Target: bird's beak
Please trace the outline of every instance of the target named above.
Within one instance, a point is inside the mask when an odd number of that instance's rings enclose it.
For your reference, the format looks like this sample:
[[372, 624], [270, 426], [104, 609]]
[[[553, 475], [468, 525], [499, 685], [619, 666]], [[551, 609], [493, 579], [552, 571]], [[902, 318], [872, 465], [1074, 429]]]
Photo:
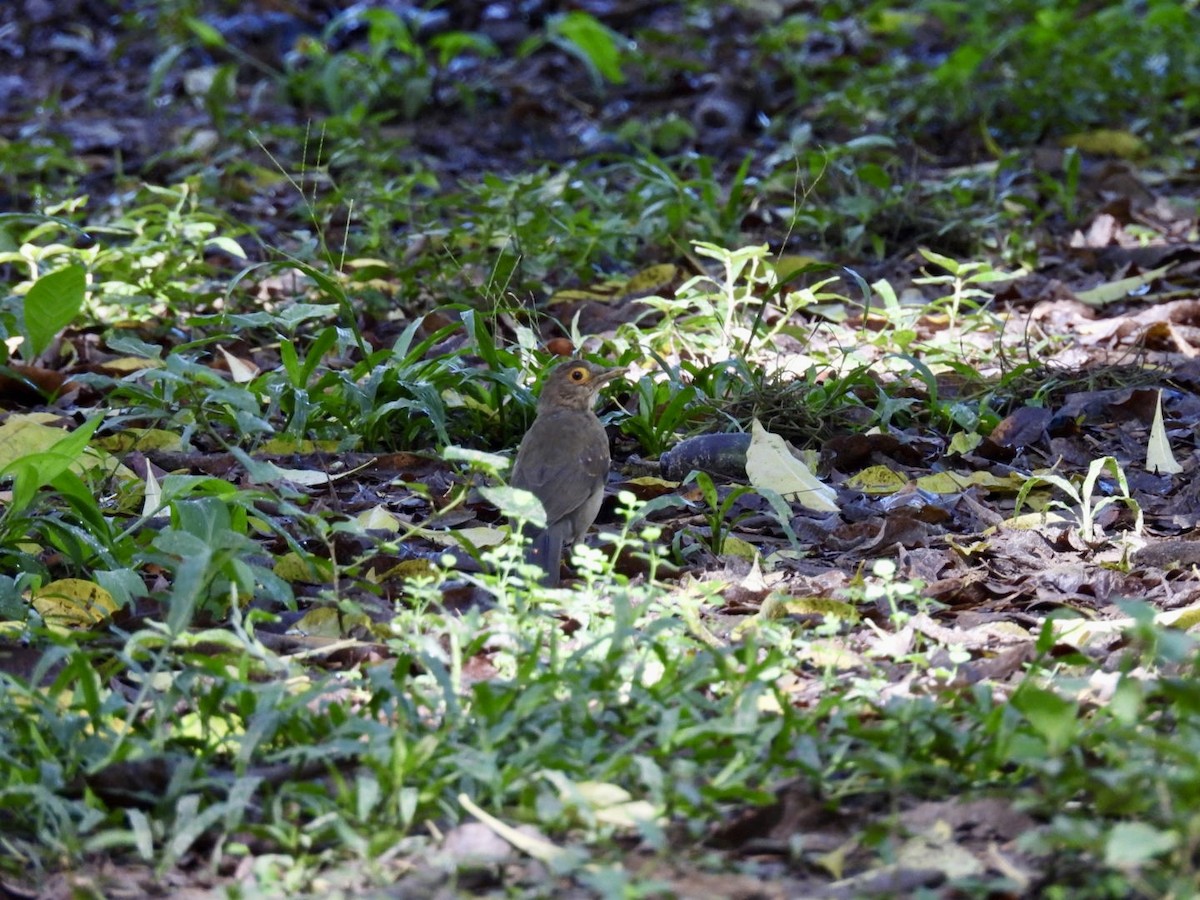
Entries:
[[597, 389], [617, 378], [623, 375], [628, 371], [628, 367], [613, 367], [605, 370], [595, 376], [593, 381]]

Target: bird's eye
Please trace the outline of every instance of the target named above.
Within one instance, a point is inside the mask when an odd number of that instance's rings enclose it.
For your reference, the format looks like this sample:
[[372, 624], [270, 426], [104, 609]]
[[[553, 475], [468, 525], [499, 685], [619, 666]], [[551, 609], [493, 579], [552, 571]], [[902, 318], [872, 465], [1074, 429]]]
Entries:
[[588, 377], [587, 370], [581, 367], [577, 367], [570, 371], [569, 376], [571, 380], [577, 383], [581, 383], [586, 381]]

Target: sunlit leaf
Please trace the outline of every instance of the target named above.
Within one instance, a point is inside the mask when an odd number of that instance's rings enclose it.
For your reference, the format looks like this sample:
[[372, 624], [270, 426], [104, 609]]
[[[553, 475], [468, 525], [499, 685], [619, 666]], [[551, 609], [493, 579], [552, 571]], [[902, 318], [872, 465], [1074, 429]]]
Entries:
[[22, 301], [25, 327], [30, 346], [29, 359], [38, 356], [45, 350], [56, 335], [77, 316], [82, 307], [86, 290], [86, 275], [83, 265], [70, 265], [40, 277], [29, 290]]
[[33, 593], [32, 604], [47, 623], [72, 628], [89, 628], [107, 619], [117, 610], [117, 605], [108, 591], [91, 581], [74, 578], [66, 578], [50, 582]]
[[1157, 474], [1178, 474], [1183, 471], [1183, 466], [1174, 458], [1164, 425], [1162, 414], [1162, 391], [1158, 390], [1153, 421], [1148, 440], [1146, 466], [1147, 471]]
[[792, 455], [783, 437], [767, 432], [756, 419], [752, 423], [751, 442], [746, 455], [746, 466], [747, 476], [752, 486], [770, 488], [788, 500], [794, 500], [811, 509], [827, 512], [837, 512], [836, 491], [823, 483], [799, 460]]

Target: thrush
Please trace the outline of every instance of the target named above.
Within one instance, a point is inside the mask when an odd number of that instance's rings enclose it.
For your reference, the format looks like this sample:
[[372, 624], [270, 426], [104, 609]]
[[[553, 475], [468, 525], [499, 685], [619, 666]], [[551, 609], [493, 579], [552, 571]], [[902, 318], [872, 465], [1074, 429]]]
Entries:
[[556, 366], [547, 377], [538, 401], [536, 418], [519, 446], [510, 481], [511, 485], [532, 492], [541, 502], [546, 514], [546, 528], [526, 531], [531, 540], [526, 559], [546, 570], [546, 583], [555, 587], [559, 582], [563, 545], [572, 546], [581, 539], [598, 514], [611, 461], [607, 435], [593, 409], [600, 388], [624, 372], [625, 368], [606, 368], [581, 359], [571, 359]]

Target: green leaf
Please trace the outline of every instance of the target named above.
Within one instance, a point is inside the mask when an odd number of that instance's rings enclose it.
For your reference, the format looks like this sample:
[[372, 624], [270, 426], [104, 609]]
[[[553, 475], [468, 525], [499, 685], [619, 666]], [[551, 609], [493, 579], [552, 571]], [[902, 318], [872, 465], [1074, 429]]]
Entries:
[[77, 263], [41, 276], [30, 289], [23, 299], [23, 311], [26, 335], [30, 348], [30, 358], [40, 355], [59, 331], [73, 320], [82, 307], [86, 289], [85, 269]]
[[301, 371], [297, 352], [294, 343], [290, 340], [285, 339], [280, 342], [280, 358], [291, 385], [296, 388], [304, 388], [304, 382]]
[[302, 377], [297, 387], [307, 386], [308, 380], [327, 352], [335, 346], [338, 336], [336, 327], [330, 325], [320, 333], [307, 350], [301, 373]]
[[1105, 863], [1116, 868], [1136, 867], [1148, 862], [1156, 856], [1175, 849], [1179, 842], [1179, 835], [1173, 831], [1162, 831], [1142, 822], [1121, 822], [1116, 824], [1109, 833], [1105, 847]]
[[1025, 717], [1035, 730], [1047, 743], [1049, 751], [1056, 755], [1063, 752], [1075, 739], [1079, 730], [1077, 705], [1073, 701], [1063, 698], [1053, 691], [1025, 684], [1013, 695], [1012, 703]]
[[180, 562], [174, 573], [174, 579], [168, 602], [167, 626], [170, 635], [180, 635], [190, 624], [195, 610], [202, 598], [207, 581], [208, 569], [212, 553], [207, 543], [198, 537], [171, 528], [155, 538], [152, 545], [160, 551], [178, 557]]
[[482, 57], [495, 57], [499, 55], [499, 50], [494, 42], [484, 35], [458, 31], [434, 36], [430, 41], [430, 46], [438, 52], [438, 65], [444, 67], [457, 57], [470, 53], [475, 53]]
[[503, 471], [511, 466], [511, 460], [505, 456], [456, 445], [450, 445], [445, 448], [442, 454], [443, 460], [449, 462], [462, 462], [471, 467], [476, 467], [493, 472]]
[[578, 55], [591, 65], [604, 79], [614, 84], [621, 84], [625, 80], [620, 68], [620, 52], [613, 32], [587, 13], [580, 11], [572, 11], [553, 20], [550, 27], [552, 32], [566, 41], [578, 51]]
[[508, 518], [530, 523], [535, 527], [542, 528], [546, 527], [546, 514], [543, 506], [536, 496], [527, 490], [506, 486], [490, 486], [480, 488], [481, 495]]
[[945, 269], [952, 274], [956, 275], [959, 274], [961, 266], [957, 260], [937, 253], [925, 247], [919, 247], [918, 249], [921, 255], [927, 260]]
[[207, 246], [220, 250], [237, 259], [246, 259], [246, 253], [239, 243], [230, 237], [217, 235], [211, 238], [207, 242]]
[[90, 438], [104, 417], [97, 416], [76, 429], [44, 450], [35, 452], [15, 460], [0, 471], [0, 477], [13, 476], [12, 497], [6, 511], [7, 515], [17, 515], [26, 508], [40, 488], [51, 483], [79, 459], [84, 452]]
[[[1167, 265], [1132, 276], [1105, 283], [1089, 290], [1076, 292], [1075, 296], [1078, 301], [1090, 306], [1101, 307], [1125, 299], [1134, 293], [1146, 290], [1152, 282], [1163, 277], [1174, 264], [1169, 262]], [[1144, 297], [1144, 292], [1138, 295]]]
[[221, 543], [220, 538], [229, 532], [233, 526], [232, 519], [228, 505], [217, 497], [200, 497], [175, 503], [172, 508], [175, 520], [173, 524], [179, 531], [199, 539], [208, 547], [216, 547]]
[[226, 46], [226, 40], [219, 30], [205, 21], [192, 16], [186, 16], [184, 20], [186, 27], [208, 48], [222, 48]]

